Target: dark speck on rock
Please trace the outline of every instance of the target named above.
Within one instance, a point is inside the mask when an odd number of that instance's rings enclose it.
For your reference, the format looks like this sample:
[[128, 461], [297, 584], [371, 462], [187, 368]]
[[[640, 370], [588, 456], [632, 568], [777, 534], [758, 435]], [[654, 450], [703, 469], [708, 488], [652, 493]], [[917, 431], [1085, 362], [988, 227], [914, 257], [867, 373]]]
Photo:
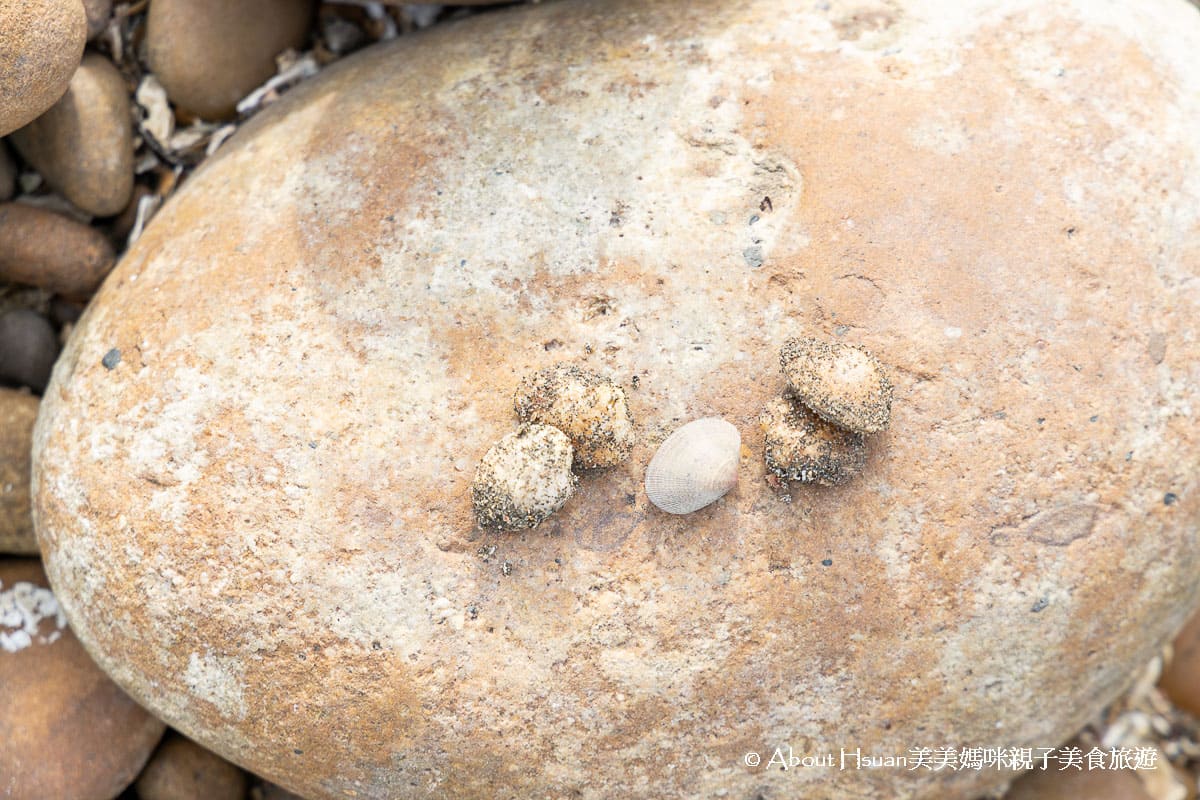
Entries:
[[1039, 598], [1034, 604], [1031, 608], [1032, 613], [1038, 613], [1044, 609], [1048, 606], [1048, 600], [1045, 598]]
[[1178, 499], [1176, 494], [1172, 492], [1168, 492], [1164, 494], [1163, 501], [1164, 505], [1170, 506], [1174, 504]]
[[832, 559], [827, 558], [823, 560], [822, 560], [821, 564], [827, 567], [832, 565]]
[[762, 266], [763, 260], [762, 248], [758, 246], [753, 246], [743, 250], [743, 256], [748, 265], [752, 268], [758, 268]]
[[118, 348], [112, 348], [102, 358], [101, 364], [107, 369], [112, 370], [121, 362], [121, 354]]

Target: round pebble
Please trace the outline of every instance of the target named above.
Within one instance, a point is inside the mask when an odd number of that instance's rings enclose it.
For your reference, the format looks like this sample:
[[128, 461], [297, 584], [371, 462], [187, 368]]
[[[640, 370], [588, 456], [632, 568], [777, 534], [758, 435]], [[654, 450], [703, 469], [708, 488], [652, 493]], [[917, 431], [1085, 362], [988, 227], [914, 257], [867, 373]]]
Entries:
[[769, 403], [759, 418], [765, 436], [764, 457], [769, 471], [782, 478], [830, 486], [844, 483], [863, 470], [866, 454], [862, 435], [839, 427], [824, 421], [792, 397], [778, 397]]
[[563, 432], [550, 426], [530, 424], [503, 438], [486, 452], [478, 466], [471, 489], [476, 518], [481, 526], [507, 530], [515, 530], [535, 527], [564, 505], [573, 492], [578, 480], [571, 470], [573, 455], [570, 440]]
[[38, 119], [11, 135], [10, 140], [20, 153], [41, 175], [47, 183], [80, 209], [95, 216], [109, 216], [119, 213], [128, 203], [133, 187], [133, 146], [130, 97], [124, 79], [110, 61], [102, 55], [90, 53], [83, 58], [65, 95]]
[[49, 379], [53, 365], [59, 353], [59, 344], [53, 328], [47, 320], [36, 312], [26, 309], [13, 309], [0, 316], [0, 380], [28, 387], [39, 393], [43, 391]]
[[148, 11], [146, 47], [151, 68], [175, 104], [203, 118], [220, 119], [232, 116], [239, 101], [276, 72], [275, 56], [289, 48], [301, 48], [306, 41], [313, 8], [312, 0], [257, 0], [250, 4], [236, 0], [153, 0]]
[[33, 428], [39, 405], [38, 397], [17, 390], [0, 388], [0, 553], [35, 555], [39, 553], [30, 511], [30, 472]]
[[247, 786], [247, 775], [235, 765], [177, 733], [169, 731], [153, 755], [135, 784], [136, 793], [140, 800], [244, 800]]
[[62, 97], [83, 53], [87, 30], [86, 18], [79, 0], [0, 0], [0, 137], [5, 135], [35, 119]]
[[571, 364], [561, 363], [539, 371], [523, 381], [516, 394], [515, 407], [521, 421], [550, 425], [564, 432], [571, 440], [575, 453], [575, 466], [586, 468], [615, 466], [627, 459], [635, 441], [634, 428], [624, 390], [608, 378]]
[[149, 715], [102, 672], [69, 629], [61, 609], [37, 560], [0, 558], [0, 708], [0, 796], [17, 799], [68, 798], [72, 800], [108, 800], [118, 795], [135, 779], [164, 731], [164, 724]]
[[0, 204], [0, 279], [33, 286], [73, 297], [88, 295], [96, 289], [115, 263], [115, 253], [107, 238], [96, 229], [54, 212], [18, 203]]
[[883, 430], [889, 424], [892, 395], [891, 384], [882, 366], [874, 356], [861, 347], [811, 338], [798, 338], [787, 341], [781, 351], [781, 366], [792, 390], [808, 407], [825, 420], [849, 430], [867, 434]]

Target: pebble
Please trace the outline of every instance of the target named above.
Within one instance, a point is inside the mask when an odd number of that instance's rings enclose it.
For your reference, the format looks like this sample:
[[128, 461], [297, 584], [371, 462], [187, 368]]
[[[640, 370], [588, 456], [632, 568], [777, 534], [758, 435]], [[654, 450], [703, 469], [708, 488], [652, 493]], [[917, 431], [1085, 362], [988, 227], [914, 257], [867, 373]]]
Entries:
[[275, 56], [289, 48], [301, 48], [306, 42], [313, 9], [312, 0], [257, 0], [253, 3], [244, 3], [239, 0], [154, 0], [149, 9], [147, 24], [146, 52], [151, 68], [175, 104], [205, 119], [222, 119], [234, 116], [237, 102], [276, 72]]
[[135, 779], [164, 731], [163, 724], [149, 715], [101, 671], [71, 631], [37, 559], [0, 559], [0, 688], [0, 795], [9, 798], [70, 798], [74, 800], [106, 800], [117, 796]]
[[179, 734], [169, 730], [135, 784], [136, 793], [140, 800], [241, 800], [246, 796], [247, 776], [240, 768]]
[[7, 146], [0, 139], [0, 201], [7, 201], [13, 197], [15, 190], [18, 171], [16, 165], [8, 151]]
[[112, 0], [83, 0], [83, 4], [87, 21], [87, 37], [90, 42], [101, 34], [106, 28], [112, 13]]
[[96, 229], [54, 212], [18, 203], [0, 204], [0, 279], [12, 282], [34, 286], [72, 297], [82, 297], [94, 291], [115, 263], [115, 253], [108, 239]]
[[0, 0], [0, 137], [34, 120], [63, 96], [82, 55], [87, 31], [86, 18], [79, 0]]
[[1175, 638], [1173, 644], [1173, 657], [1165, 669], [1159, 683], [1160, 688], [1172, 702], [1195, 716], [1200, 717], [1200, 614], [1195, 614], [1185, 625]]
[[34, 532], [30, 510], [30, 471], [33, 428], [39, 405], [38, 397], [17, 390], [0, 388], [0, 553], [35, 555], [39, 552]]
[[130, 97], [124, 79], [110, 61], [100, 54], [88, 53], [71, 79], [67, 93], [37, 120], [12, 134], [10, 140], [19, 152], [41, 175], [47, 183], [83, 211], [96, 216], [112, 216], [125, 208], [130, 198], [133, 184], [133, 146]]
[[1034, 769], [1015, 781], [1004, 796], [1005, 800], [1152, 800], [1134, 771], [1098, 769], [1094, 770], [1058, 769], [1058, 765], [1053, 762], [1047, 770]]
[[36, 312], [28, 309], [13, 309], [0, 316], [0, 380], [28, 387], [39, 393], [44, 390], [59, 352], [59, 344], [53, 328], [45, 318]]

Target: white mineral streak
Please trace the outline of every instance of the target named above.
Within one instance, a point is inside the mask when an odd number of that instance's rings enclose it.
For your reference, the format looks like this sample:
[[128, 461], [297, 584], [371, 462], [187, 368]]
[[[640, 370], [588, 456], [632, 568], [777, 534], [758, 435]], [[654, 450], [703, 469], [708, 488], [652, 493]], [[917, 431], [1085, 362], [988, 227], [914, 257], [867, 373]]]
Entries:
[[[52, 591], [28, 582], [17, 582], [6, 590], [0, 582], [0, 651], [15, 653], [34, 644], [51, 644], [59, 639], [67, 625], [65, 617]], [[41, 627], [46, 620], [52, 621], [54, 628], [48, 632], [42, 632]]]

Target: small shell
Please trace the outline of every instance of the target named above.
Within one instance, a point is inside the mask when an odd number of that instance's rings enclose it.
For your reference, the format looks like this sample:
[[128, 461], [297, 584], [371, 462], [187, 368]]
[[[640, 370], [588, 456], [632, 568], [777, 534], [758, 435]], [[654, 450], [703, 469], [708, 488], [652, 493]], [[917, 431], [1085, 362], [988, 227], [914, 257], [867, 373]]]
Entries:
[[787, 340], [781, 352], [781, 367], [792, 389], [801, 400], [820, 417], [834, 424], [852, 431], [868, 434], [880, 431], [889, 426], [892, 395], [892, 387], [883, 367], [873, 355], [861, 347], [809, 338]]
[[845, 482], [862, 470], [865, 462], [865, 448], [862, 434], [851, 432], [822, 420], [793, 397], [785, 396], [776, 398], [767, 405], [759, 419], [765, 435], [764, 458], [769, 471], [782, 478], [830, 486]]
[[737, 482], [741, 439], [738, 431], [733, 425], [719, 418], [703, 418], [689, 423], [676, 430], [663, 442], [647, 467], [645, 482], [647, 495], [653, 504], [665, 512], [676, 514], [690, 513], [707, 506], [727, 493]]
[[486, 452], [478, 465], [472, 486], [473, 508], [480, 526], [509, 530], [533, 528], [563, 506], [574, 490], [578, 479], [571, 470], [573, 451], [568, 437], [553, 427], [535, 424], [523, 426], [520, 430], [504, 437]]
[[521, 421], [551, 425], [566, 433], [575, 449], [575, 467], [580, 468], [610, 467], [627, 460], [635, 440], [634, 428], [624, 390], [606, 377], [571, 364], [560, 363], [538, 371], [524, 380], [516, 392], [515, 407]]

